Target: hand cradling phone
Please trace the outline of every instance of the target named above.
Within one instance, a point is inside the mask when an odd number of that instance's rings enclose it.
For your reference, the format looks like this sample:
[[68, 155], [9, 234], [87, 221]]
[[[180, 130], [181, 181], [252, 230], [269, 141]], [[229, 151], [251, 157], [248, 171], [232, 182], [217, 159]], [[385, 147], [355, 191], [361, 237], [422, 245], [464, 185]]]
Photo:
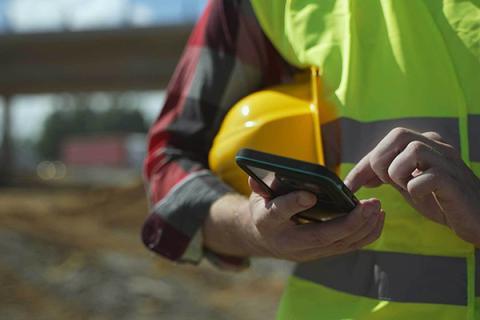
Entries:
[[272, 198], [289, 193], [293, 191], [302, 190], [308, 191], [316, 195], [317, 201], [315, 206], [296, 215], [298, 221], [306, 221], [324, 222], [345, 215], [354, 209], [358, 203], [358, 199], [353, 194], [343, 183], [341, 179], [325, 167], [316, 164], [279, 156], [250, 149], [241, 149], [236, 156], [236, 163], [251, 177], [257, 181]]

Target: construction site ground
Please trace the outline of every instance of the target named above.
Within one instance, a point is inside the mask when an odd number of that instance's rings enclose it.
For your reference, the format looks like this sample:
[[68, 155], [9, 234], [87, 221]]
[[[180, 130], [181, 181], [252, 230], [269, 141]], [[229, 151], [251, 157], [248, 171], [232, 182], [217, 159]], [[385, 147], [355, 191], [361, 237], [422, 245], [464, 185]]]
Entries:
[[140, 229], [148, 210], [143, 186], [140, 182], [129, 187], [119, 188], [104, 188], [60, 186], [35, 186], [0, 189], [0, 319], [16, 320], [31, 319], [42, 320], [73, 319], [166, 319], [211, 319], [273, 319], [285, 280], [291, 267], [288, 263], [262, 259], [254, 260], [253, 266], [247, 271], [239, 273], [218, 271], [206, 262], [197, 267], [173, 264], [146, 250], [140, 240]]

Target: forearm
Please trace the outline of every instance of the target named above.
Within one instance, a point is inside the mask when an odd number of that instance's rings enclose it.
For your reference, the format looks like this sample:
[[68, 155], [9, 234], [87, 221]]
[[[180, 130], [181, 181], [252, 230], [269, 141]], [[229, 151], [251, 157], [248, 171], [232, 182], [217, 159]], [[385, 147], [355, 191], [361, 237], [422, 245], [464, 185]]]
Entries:
[[206, 247], [216, 253], [233, 256], [246, 257], [259, 255], [263, 254], [253, 244], [247, 228], [248, 220], [249, 200], [245, 197], [238, 194], [234, 194], [230, 193], [223, 196], [216, 201], [212, 206], [209, 214], [203, 225], [203, 240]]

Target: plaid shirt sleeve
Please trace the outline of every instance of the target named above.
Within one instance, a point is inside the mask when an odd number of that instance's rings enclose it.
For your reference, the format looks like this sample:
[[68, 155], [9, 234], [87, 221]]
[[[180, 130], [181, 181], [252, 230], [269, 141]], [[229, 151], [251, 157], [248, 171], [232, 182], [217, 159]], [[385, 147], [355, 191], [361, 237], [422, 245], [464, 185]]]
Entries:
[[197, 263], [203, 256], [214, 256], [217, 265], [240, 266], [245, 265], [245, 259], [223, 256], [204, 251], [202, 244], [201, 228], [213, 202], [226, 193], [234, 191], [208, 170], [208, 152], [225, 114], [239, 99], [266, 86], [277, 84], [290, 77], [292, 69], [279, 55], [263, 33], [248, 0], [211, 0], [193, 31], [167, 90], [167, 95], [162, 111], [150, 131], [148, 150], [144, 171], [152, 210], [144, 224], [141, 237], [146, 246], [153, 251], [173, 261]]

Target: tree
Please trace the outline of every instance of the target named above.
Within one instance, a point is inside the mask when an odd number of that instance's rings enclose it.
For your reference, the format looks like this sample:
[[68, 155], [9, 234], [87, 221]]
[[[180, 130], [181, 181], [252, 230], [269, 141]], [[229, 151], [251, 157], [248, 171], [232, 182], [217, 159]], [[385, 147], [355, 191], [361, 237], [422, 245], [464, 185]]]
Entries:
[[[137, 110], [133, 110], [129, 108], [114, 106], [109, 108], [105, 111], [94, 111], [90, 106], [79, 106], [76, 102], [74, 107], [59, 108], [46, 119], [43, 131], [38, 142], [37, 147], [40, 155], [46, 159], [58, 159], [61, 145], [64, 139], [69, 137], [83, 135], [83, 136], [112, 133], [129, 133], [140, 132], [145, 133], [148, 129], [142, 114]], [[79, 101], [85, 102], [85, 99], [80, 98]]]

